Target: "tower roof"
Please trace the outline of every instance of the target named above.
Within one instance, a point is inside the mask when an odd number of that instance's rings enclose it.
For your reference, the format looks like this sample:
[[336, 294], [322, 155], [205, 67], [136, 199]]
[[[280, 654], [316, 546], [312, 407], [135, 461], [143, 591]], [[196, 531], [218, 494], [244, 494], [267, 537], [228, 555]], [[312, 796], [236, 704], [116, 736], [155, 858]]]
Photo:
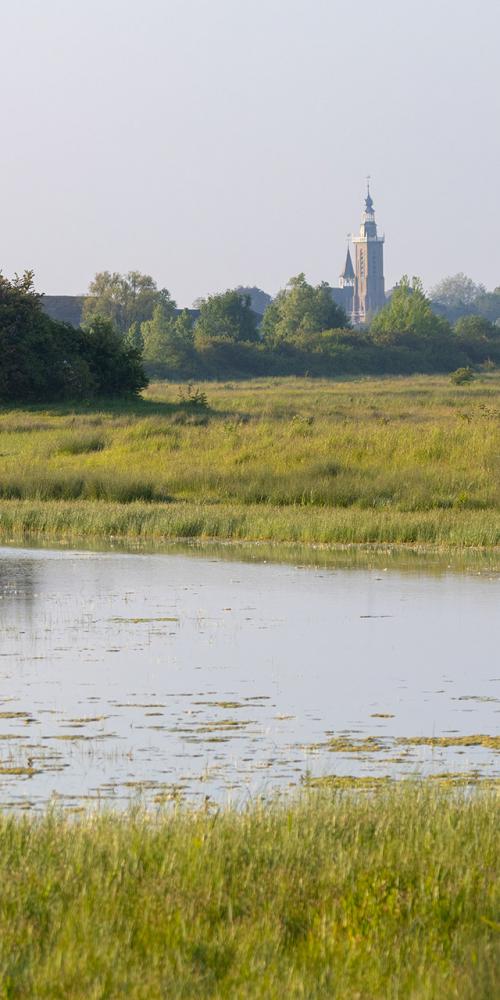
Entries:
[[367, 180], [367, 192], [365, 200], [365, 213], [373, 213], [373, 199], [371, 198], [370, 187], [370, 178], [368, 175]]
[[349, 247], [347, 249], [346, 259], [343, 272], [340, 276], [342, 278], [345, 280], [354, 280], [355, 276], [352, 260]]

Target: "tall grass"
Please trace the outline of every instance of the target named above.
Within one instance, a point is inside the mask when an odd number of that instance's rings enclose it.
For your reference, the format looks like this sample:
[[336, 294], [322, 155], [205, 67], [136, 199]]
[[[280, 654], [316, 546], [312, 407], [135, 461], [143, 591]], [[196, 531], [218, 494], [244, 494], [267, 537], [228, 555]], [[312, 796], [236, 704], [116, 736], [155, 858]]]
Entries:
[[500, 518], [496, 510], [470, 511], [442, 510], [415, 512], [291, 506], [181, 503], [161, 504], [138, 502], [112, 503], [77, 499], [73, 502], [36, 500], [4, 501], [0, 504], [0, 539], [6, 542], [20, 542], [44, 537], [47, 541], [77, 544], [79, 540], [100, 540], [160, 544], [178, 539], [219, 540], [326, 546], [345, 545], [405, 545], [435, 548], [483, 547], [492, 548], [500, 546]]
[[[73, 506], [73, 528], [104, 535], [117, 512], [99, 508], [111, 504], [148, 504], [147, 511], [136, 509], [120, 516], [120, 535], [145, 535], [148, 529], [171, 538], [176, 532], [189, 536], [276, 538], [282, 541], [348, 542], [365, 541], [490, 545], [499, 544], [500, 476], [500, 376], [489, 373], [468, 387], [454, 387], [445, 378], [423, 377], [317, 383], [306, 379], [260, 380], [249, 383], [204, 386], [210, 409], [200, 412], [178, 401], [176, 386], [153, 385], [136, 405], [97, 410], [60, 408], [0, 411], [0, 499], [33, 503], [33, 522], [40, 524], [39, 501], [84, 501], [91, 506], [85, 519], [79, 507]], [[167, 503], [173, 508], [152, 510], [150, 505]], [[1, 504], [9, 521], [14, 508]], [[70, 518], [61, 509], [55, 520]]]
[[358, 998], [434, 1000], [438, 997], [489, 1000], [497, 993], [499, 966], [498, 816], [489, 792], [468, 796], [423, 785], [385, 789], [375, 794], [321, 793], [269, 806], [254, 804], [243, 812], [175, 811], [152, 817], [139, 813], [64, 818], [52, 813], [37, 819], [0, 816], [0, 994], [6, 998], [51, 997], [156, 999], [165, 998], [292, 998], [351, 1000]]

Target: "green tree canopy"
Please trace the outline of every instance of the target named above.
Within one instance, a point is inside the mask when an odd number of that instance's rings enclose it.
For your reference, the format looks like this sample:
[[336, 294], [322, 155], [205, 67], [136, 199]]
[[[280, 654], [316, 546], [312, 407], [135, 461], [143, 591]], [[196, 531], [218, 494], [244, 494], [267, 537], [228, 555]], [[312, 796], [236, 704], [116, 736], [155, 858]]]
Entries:
[[461, 309], [468, 309], [475, 301], [480, 294], [486, 291], [485, 287], [481, 284], [477, 284], [468, 276], [461, 272], [455, 275], [446, 277], [430, 290], [429, 295], [430, 299], [434, 302], [440, 303], [447, 308], [454, 310]]
[[177, 370], [185, 368], [192, 360], [194, 344], [193, 321], [188, 310], [184, 310], [177, 315], [173, 314], [171, 309], [161, 302], [154, 307], [152, 318], [143, 322], [140, 329], [144, 352], [144, 359], [146, 363], [165, 366]]
[[173, 314], [176, 306], [167, 289], [158, 289], [154, 279], [137, 271], [132, 271], [125, 274], [106, 272], [97, 273], [89, 288], [89, 295], [84, 299], [82, 321], [84, 325], [98, 316], [111, 321], [118, 332], [123, 335], [136, 323], [140, 324], [152, 317], [154, 306], [160, 303]]
[[305, 275], [302, 273], [295, 277], [291, 278], [286, 288], [281, 290], [265, 311], [262, 323], [262, 331], [265, 341], [271, 346], [277, 346], [283, 342], [303, 340], [310, 334], [316, 334], [327, 330], [345, 328], [349, 326], [345, 313], [334, 301], [328, 284], [323, 282], [314, 287], [306, 282]]
[[461, 337], [467, 337], [479, 339], [496, 339], [500, 338], [500, 331], [498, 327], [488, 319], [481, 315], [469, 315], [460, 318], [456, 323], [454, 327], [456, 334]]
[[487, 360], [500, 362], [500, 328], [480, 314], [461, 317], [455, 325], [454, 330], [460, 345], [469, 359], [476, 363], [480, 363]]
[[53, 320], [43, 312], [40, 295], [34, 290], [33, 273], [28, 270], [24, 275], [11, 281], [0, 275], [0, 398], [4, 401], [47, 401], [68, 398], [85, 398], [95, 395], [118, 395], [138, 392], [146, 383], [139, 352], [133, 348], [127, 348], [109, 322], [94, 320], [85, 331]]
[[419, 340], [439, 337], [445, 337], [451, 333], [451, 328], [446, 319], [434, 313], [431, 302], [424, 293], [421, 279], [414, 277], [410, 283], [408, 276], [404, 275], [394, 290], [390, 301], [371, 321], [370, 332], [375, 343], [395, 344], [402, 343], [417, 345]]
[[141, 351], [135, 347], [124, 342], [123, 338], [115, 329], [111, 321], [97, 317], [88, 323], [82, 331], [82, 354], [88, 364], [95, 386], [95, 394], [114, 396], [137, 394], [148, 382], [143, 369]]
[[195, 326], [196, 341], [215, 339], [220, 340], [250, 342], [258, 340], [257, 318], [251, 307], [250, 295], [242, 294], [235, 290], [229, 290], [223, 293], [210, 296], [200, 303], [200, 314]]
[[500, 287], [496, 287], [493, 292], [484, 292], [479, 295], [474, 303], [474, 312], [479, 314], [488, 319], [493, 323], [500, 323]]

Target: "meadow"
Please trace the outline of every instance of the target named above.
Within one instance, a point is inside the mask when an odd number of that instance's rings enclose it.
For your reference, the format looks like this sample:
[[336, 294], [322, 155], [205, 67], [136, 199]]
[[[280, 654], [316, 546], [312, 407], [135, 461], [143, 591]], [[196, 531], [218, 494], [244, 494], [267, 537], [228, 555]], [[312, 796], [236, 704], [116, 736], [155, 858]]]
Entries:
[[498, 825], [494, 798], [487, 790], [473, 796], [429, 782], [383, 787], [378, 792], [312, 792], [265, 807], [256, 802], [243, 811], [174, 808], [151, 815], [137, 810], [122, 815], [101, 813], [70, 817], [48, 812], [38, 818], [0, 815], [0, 996], [7, 998], [50, 997], [158, 999], [163, 998], [313, 998], [392, 1000], [433, 1000], [437, 997], [489, 1000], [496, 994], [499, 970]]
[[160, 542], [175, 538], [224, 539], [329, 545], [386, 543], [422, 546], [497, 546], [500, 542], [500, 374], [482, 373], [471, 385], [453, 386], [447, 377], [427, 376], [341, 381], [302, 379], [263, 379], [240, 383], [206, 383], [190, 394], [186, 388], [167, 383], [154, 383], [134, 403], [4, 409], [0, 413], [0, 538], [17, 541], [30, 536], [71, 542], [88, 538]]

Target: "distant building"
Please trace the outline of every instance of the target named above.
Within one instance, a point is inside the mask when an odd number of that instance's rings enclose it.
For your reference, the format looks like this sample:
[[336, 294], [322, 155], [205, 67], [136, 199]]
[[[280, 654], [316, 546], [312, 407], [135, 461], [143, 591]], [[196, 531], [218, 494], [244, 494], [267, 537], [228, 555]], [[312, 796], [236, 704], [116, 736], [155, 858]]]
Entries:
[[355, 253], [355, 265], [353, 266], [350, 250], [348, 247], [344, 268], [339, 278], [339, 286], [331, 289], [334, 300], [342, 307], [353, 324], [360, 325], [365, 323], [384, 306], [386, 301], [383, 266], [383, 249], [385, 236], [378, 236], [373, 203], [368, 185], [365, 207], [362, 217], [359, 236], [353, 238]]

